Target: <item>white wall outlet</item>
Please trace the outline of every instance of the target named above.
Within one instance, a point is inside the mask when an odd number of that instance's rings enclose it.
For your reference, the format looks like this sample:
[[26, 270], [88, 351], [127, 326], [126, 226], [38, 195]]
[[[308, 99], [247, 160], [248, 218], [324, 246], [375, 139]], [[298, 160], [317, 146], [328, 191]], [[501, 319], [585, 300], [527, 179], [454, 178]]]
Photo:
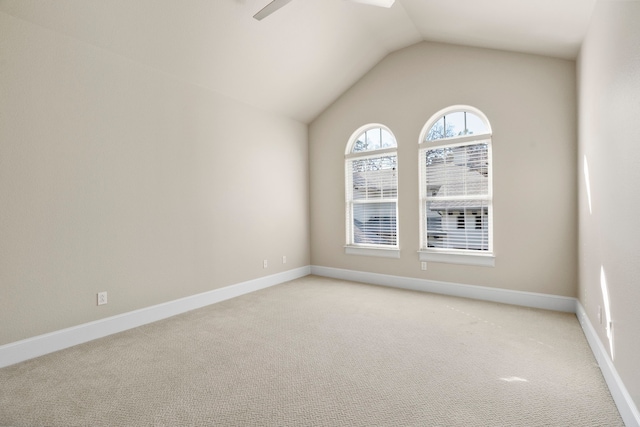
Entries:
[[263, 262], [263, 268], [266, 268], [264, 269], [268, 268], [268, 260], [265, 259]]
[[427, 263], [425, 262], [421, 262], [421, 269], [422, 271], [426, 271], [427, 269]]
[[286, 256], [282, 256], [282, 263], [285, 264], [287, 263], [287, 258]]
[[103, 292], [99, 292], [97, 295], [97, 305], [102, 305], [107, 304], [108, 301], [107, 296], [107, 292], [105, 291]]

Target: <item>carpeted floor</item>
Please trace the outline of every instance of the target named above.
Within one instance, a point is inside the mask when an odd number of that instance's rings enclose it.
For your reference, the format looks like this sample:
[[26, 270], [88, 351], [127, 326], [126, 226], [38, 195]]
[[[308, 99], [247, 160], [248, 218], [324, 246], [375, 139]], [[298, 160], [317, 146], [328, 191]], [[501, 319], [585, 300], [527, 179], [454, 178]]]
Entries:
[[0, 370], [0, 425], [23, 426], [384, 426], [624, 426], [574, 315], [360, 284], [310, 276]]

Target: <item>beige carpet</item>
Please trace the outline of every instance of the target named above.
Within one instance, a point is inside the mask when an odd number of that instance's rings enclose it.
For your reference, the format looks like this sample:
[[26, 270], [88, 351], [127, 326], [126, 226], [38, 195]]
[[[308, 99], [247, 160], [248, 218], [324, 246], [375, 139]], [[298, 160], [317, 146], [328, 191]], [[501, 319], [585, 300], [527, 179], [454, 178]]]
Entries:
[[13, 366], [0, 369], [0, 425], [25, 426], [209, 426], [623, 426], [620, 417], [574, 315], [503, 305], [308, 276], [288, 283]]

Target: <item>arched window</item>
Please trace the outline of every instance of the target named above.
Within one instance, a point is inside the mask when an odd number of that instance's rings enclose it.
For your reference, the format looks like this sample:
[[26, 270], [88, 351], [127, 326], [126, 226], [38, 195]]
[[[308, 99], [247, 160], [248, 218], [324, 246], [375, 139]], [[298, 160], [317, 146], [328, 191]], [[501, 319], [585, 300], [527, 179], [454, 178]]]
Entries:
[[421, 215], [420, 260], [494, 266], [492, 228], [492, 178], [491, 151], [492, 131], [488, 120], [482, 112], [470, 106], [453, 106], [437, 112], [427, 123], [420, 136], [420, 211]]
[[394, 136], [388, 128], [379, 124], [371, 124], [358, 129], [349, 140], [345, 151], [346, 213], [346, 252], [352, 254], [395, 257], [399, 257], [398, 230], [398, 211], [397, 144]]

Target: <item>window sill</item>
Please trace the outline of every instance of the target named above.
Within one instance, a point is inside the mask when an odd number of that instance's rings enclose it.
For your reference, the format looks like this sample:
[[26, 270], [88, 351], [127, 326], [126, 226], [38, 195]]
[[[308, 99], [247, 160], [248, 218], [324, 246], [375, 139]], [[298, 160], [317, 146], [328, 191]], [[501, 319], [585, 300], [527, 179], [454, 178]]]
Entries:
[[446, 252], [424, 251], [418, 251], [420, 261], [426, 261], [446, 263], [478, 266], [495, 267], [495, 256], [492, 254], [474, 254], [458, 253]]
[[349, 255], [358, 255], [400, 259], [400, 250], [397, 248], [390, 248], [368, 247], [345, 246], [345, 253]]

